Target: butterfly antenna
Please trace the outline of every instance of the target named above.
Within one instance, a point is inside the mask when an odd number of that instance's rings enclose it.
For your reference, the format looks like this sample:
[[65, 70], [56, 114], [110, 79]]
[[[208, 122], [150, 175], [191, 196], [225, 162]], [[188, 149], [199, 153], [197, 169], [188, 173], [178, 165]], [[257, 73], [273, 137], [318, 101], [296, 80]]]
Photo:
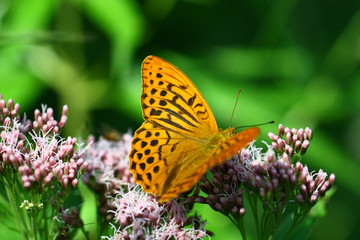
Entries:
[[230, 129], [231, 126], [235, 111], [238, 101], [241, 90], [241, 89], [240, 87], [238, 93], [237, 97], [233, 111], [230, 121], [229, 126]]
[[241, 126], [234, 128], [236, 129], [249, 127], [253, 127], [265, 125], [275, 123], [275, 120], [273, 120], [268, 122], [256, 124], [253, 125]]

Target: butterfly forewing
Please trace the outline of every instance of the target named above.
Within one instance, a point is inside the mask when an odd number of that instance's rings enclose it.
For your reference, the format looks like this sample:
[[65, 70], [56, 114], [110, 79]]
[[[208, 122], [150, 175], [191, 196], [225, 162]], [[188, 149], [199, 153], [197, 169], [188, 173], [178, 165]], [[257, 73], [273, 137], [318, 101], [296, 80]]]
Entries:
[[186, 75], [177, 68], [164, 60], [155, 56], [149, 56], [144, 61], [142, 67], [143, 92], [142, 95], [142, 107], [144, 119], [167, 129], [190, 136], [203, 137], [216, 133], [218, 129], [215, 119], [208, 105], [203, 97], [194, 84], [188, 79]]
[[259, 128], [255, 127], [253, 128], [247, 129], [236, 134], [225, 141], [219, 145], [219, 147], [215, 150], [213, 155], [211, 159], [209, 159], [209, 166], [210, 168], [217, 165], [222, 162], [224, 161], [224, 159], [228, 158], [237, 153], [249, 143], [255, 139], [256, 138], [257, 138], [260, 133], [260, 132]]

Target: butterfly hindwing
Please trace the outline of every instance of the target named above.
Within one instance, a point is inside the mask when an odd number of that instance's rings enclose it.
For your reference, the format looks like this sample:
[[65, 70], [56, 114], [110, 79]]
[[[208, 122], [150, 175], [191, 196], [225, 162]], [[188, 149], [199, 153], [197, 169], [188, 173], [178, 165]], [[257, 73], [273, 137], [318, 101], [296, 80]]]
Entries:
[[[152, 193], [156, 195], [162, 195], [170, 191], [174, 191], [176, 186], [181, 185], [181, 191], [176, 194], [190, 189], [195, 183], [185, 185], [185, 182], [179, 181], [189, 175], [195, 175], [191, 173], [203, 169], [200, 178], [207, 169], [207, 165], [204, 160], [208, 159], [211, 153], [204, 152], [203, 143], [195, 139], [190, 139], [171, 131], [166, 130], [150, 122], [144, 122], [140, 128], [136, 132], [133, 139], [131, 152], [129, 156], [130, 160], [130, 170], [133, 174], [136, 182], [142, 185], [144, 191]], [[191, 183], [187, 180], [186, 182]]]

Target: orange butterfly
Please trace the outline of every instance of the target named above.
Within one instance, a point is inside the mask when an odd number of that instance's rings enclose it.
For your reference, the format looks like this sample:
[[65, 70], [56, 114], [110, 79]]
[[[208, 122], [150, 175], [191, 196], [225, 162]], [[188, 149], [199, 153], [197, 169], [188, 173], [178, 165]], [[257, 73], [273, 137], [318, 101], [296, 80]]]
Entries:
[[235, 135], [235, 127], [219, 131], [215, 118], [203, 96], [187, 76], [172, 64], [156, 56], [147, 56], [142, 65], [142, 82], [143, 90], [141, 98], [142, 111], [145, 121], [135, 133], [132, 143], [132, 149], [129, 156], [130, 162], [129, 169], [134, 176], [135, 182], [141, 185], [144, 191], [160, 197], [158, 202], [166, 202], [189, 190], [195, 185], [208, 169], [221, 163], [244, 147], [258, 136], [260, 132], [258, 128], [250, 128]]

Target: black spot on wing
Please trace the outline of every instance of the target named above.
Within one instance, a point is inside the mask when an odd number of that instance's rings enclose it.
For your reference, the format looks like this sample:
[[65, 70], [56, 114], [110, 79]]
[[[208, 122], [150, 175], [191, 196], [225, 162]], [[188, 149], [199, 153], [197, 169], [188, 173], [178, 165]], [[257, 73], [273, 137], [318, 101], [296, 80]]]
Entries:
[[167, 91], [163, 90], [160, 92], [160, 95], [164, 97], [165, 96], [167, 95]]
[[149, 181], [153, 180], [152, 179], [152, 177], [151, 173], [146, 173], [146, 175]]
[[156, 146], [158, 144], [158, 140], [154, 139], [156, 140], [151, 140], [150, 145], [152, 146]]
[[144, 141], [141, 142], [141, 146], [143, 149], [146, 145], [147, 146], [148, 143]]
[[143, 181], [142, 176], [138, 174], [136, 174], [136, 180]]
[[153, 108], [152, 108], [150, 112], [150, 116], [159, 116], [163, 113], [162, 112], [161, 110], [157, 110]]
[[148, 157], [146, 161], [148, 164], [152, 164], [154, 161], [154, 157], [150, 157], [149, 158]]
[[154, 88], [149, 92], [153, 95], [157, 92], [157, 89]]
[[136, 163], [133, 161], [131, 165], [131, 169], [135, 170], [136, 168]]
[[191, 106], [192, 106], [192, 105], [194, 102], [196, 98], [196, 95], [194, 95], [194, 96], [188, 99], [188, 105]]
[[160, 100], [159, 103], [160, 106], [166, 106], [167, 104], [168, 103], [164, 100]]

